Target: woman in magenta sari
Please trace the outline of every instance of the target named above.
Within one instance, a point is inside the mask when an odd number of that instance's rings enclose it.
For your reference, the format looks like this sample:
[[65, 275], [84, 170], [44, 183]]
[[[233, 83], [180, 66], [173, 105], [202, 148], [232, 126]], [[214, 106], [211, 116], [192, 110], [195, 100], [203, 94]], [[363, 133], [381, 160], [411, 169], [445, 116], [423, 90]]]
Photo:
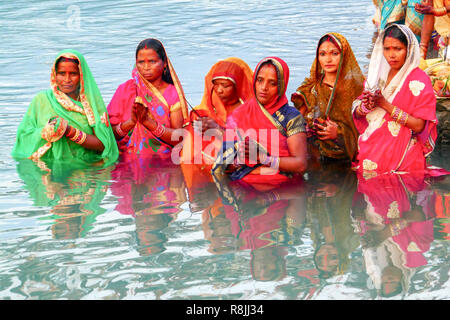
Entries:
[[116, 139], [123, 158], [135, 158], [150, 157], [157, 155], [163, 158], [170, 158], [170, 148], [179, 141], [172, 141], [171, 137], [174, 129], [180, 128], [188, 121], [188, 112], [183, 90], [179, 80], [161, 42], [155, 39], [145, 39], [139, 44], [136, 51], [136, 63], [132, 73], [132, 78], [119, 86], [107, 108]]
[[358, 152], [356, 164], [357, 169], [366, 173], [413, 172], [432, 172], [427, 169], [426, 158], [433, 150], [437, 135], [436, 100], [430, 80], [426, 73], [419, 69], [420, 53], [418, 42], [411, 30], [404, 26], [394, 24], [381, 32], [375, 44], [370, 63], [368, 76], [363, 93], [353, 104], [353, 114], [355, 125], [360, 135], [358, 141]]
[[289, 78], [289, 68], [284, 61], [276, 57], [269, 57], [262, 60], [257, 66], [254, 72], [253, 83], [253, 97], [235, 110], [227, 120], [227, 129], [225, 133], [223, 153], [217, 158], [212, 171], [216, 176], [229, 171], [231, 180], [240, 180], [253, 185], [275, 185], [287, 181], [291, 175], [304, 172], [307, 166], [305, 120], [299, 111], [288, 104], [288, 100], [285, 94]]

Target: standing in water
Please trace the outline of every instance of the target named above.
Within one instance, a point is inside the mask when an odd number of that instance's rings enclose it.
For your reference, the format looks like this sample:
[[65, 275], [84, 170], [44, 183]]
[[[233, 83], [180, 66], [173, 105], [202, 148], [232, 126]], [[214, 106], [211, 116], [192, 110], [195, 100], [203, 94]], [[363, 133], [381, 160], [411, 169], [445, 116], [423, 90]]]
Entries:
[[29, 158], [33, 160], [59, 160], [72, 164], [79, 163], [83, 165], [93, 163], [108, 165], [115, 162], [119, 156], [113, 133], [108, 119], [104, 102], [96, 83], [84, 58], [80, 53], [74, 50], [64, 50], [58, 54], [53, 65], [50, 79], [51, 89], [38, 93], [32, 101], [21, 123], [18, 128], [16, 141], [12, 152], [12, 156], [19, 159]]
[[132, 72], [132, 78], [119, 86], [108, 106], [108, 112], [121, 155], [125, 158], [136, 158], [151, 157], [156, 154], [162, 158], [169, 158], [171, 148], [177, 141], [172, 141], [172, 134], [174, 129], [181, 128], [188, 120], [188, 113], [183, 90], [180, 82], [161, 42], [156, 39], [147, 39], [140, 42], [136, 50], [136, 62]]
[[[289, 69], [287, 65], [282, 59], [275, 57], [268, 57], [259, 62], [254, 72], [253, 83], [253, 97], [235, 110], [227, 120], [227, 131], [235, 132], [238, 136], [232, 140], [226, 134], [223, 154], [219, 155], [212, 169], [213, 174], [218, 175], [229, 171], [231, 180], [241, 180], [250, 184], [279, 184], [289, 180], [290, 175], [303, 173], [307, 166], [307, 155], [305, 121], [300, 112], [288, 104], [288, 100], [285, 94], [289, 78]], [[252, 155], [256, 156], [252, 160]]]
[[217, 156], [217, 151], [222, 147], [223, 130], [226, 126], [227, 117], [238, 107], [252, 96], [252, 84], [253, 72], [243, 60], [236, 57], [230, 57], [219, 61], [213, 65], [205, 77], [205, 88], [201, 103], [192, 110], [190, 116], [193, 123], [200, 126], [191, 125], [186, 128], [189, 134], [184, 137], [181, 168], [183, 173], [191, 204], [196, 207], [202, 207], [204, 195], [215, 189], [214, 185], [210, 188], [213, 181], [210, 173], [212, 164]]
[[369, 66], [368, 76], [365, 90], [361, 96], [353, 105], [353, 116], [356, 128], [360, 134], [358, 141], [358, 151], [356, 167], [358, 171], [377, 173], [398, 172], [422, 172], [427, 171], [426, 157], [433, 151], [437, 135], [436, 100], [430, 79], [425, 72], [419, 68], [420, 58], [419, 46], [416, 38], [410, 29], [402, 25], [394, 24], [381, 32], [376, 41]]
[[310, 153], [317, 160], [324, 162], [345, 162], [349, 163], [355, 158], [357, 151], [357, 138], [358, 134], [354, 125], [351, 111], [353, 102], [362, 92], [364, 78], [351, 48], [345, 37], [336, 33], [328, 33], [321, 37], [318, 43], [315, 60], [311, 68], [310, 77], [305, 79], [303, 83], [292, 96], [291, 99], [296, 108], [300, 110], [306, 119]]

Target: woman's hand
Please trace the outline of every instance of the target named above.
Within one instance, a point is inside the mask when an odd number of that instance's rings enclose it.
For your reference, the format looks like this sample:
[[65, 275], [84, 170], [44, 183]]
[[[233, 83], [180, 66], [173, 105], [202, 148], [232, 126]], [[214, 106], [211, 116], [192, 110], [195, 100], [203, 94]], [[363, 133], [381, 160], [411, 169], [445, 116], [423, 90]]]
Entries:
[[425, 15], [430, 14], [434, 15], [434, 8], [432, 5], [428, 5], [423, 3], [416, 3], [415, 5], [415, 9], [418, 13], [425, 14]]
[[200, 131], [200, 129], [202, 133], [208, 130], [209, 129], [219, 129], [220, 127], [214, 120], [208, 117], [199, 117], [196, 121], [195, 128], [197, 132], [197, 130]]
[[257, 145], [254, 141], [250, 141], [250, 137], [246, 137], [245, 140], [239, 142], [238, 147], [237, 154], [238, 152], [238, 158], [239, 162], [243, 164], [247, 161], [255, 162], [260, 162], [261, 160], [259, 156], [258, 146]]
[[133, 125], [133, 127], [137, 124], [138, 120], [137, 109], [139, 104], [138, 103], [134, 103], [132, 108], [130, 121], [130, 125]]
[[334, 140], [337, 138], [338, 134], [338, 125], [334, 121], [327, 119], [324, 126], [318, 123], [316, 125], [319, 129], [317, 132], [318, 135], [320, 140]]
[[380, 107], [384, 109], [389, 112], [392, 110], [392, 106], [386, 99], [382, 94], [380, 90], [378, 90], [373, 94], [374, 102], [374, 106]]
[[147, 108], [143, 105], [139, 103], [134, 103], [133, 107], [132, 118], [134, 113], [134, 118], [135, 118], [137, 122], [143, 123], [148, 120], [148, 112]]

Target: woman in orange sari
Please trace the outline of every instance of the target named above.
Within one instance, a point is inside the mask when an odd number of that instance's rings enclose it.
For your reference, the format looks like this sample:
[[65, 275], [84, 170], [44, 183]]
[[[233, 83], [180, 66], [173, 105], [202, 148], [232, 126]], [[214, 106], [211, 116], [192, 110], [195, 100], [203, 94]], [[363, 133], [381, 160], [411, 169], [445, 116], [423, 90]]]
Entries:
[[[189, 130], [190, 135], [183, 140], [183, 163], [193, 163], [197, 164], [210, 163], [216, 158], [215, 149], [211, 147], [211, 151], [207, 151], [208, 146], [212, 144], [215, 139], [208, 136], [207, 131], [211, 129], [225, 129], [227, 117], [238, 107], [251, 97], [252, 93], [252, 81], [253, 73], [249, 66], [241, 59], [234, 57], [229, 57], [214, 64], [208, 73], [205, 77], [205, 87], [203, 97], [201, 103], [191, 111], [190, 116], [191, 120], [194, 125], [186, 128]], [[219, 136], [221, 132], [216, 132]]]
[[[189, 133], [183, 140], [183, 155], [181, 166], [192, 206], [204, 208], [200, 203], [201, 195], [207, 190], [206, 186], [213, 183], [210, 172], [213, 161], [217, 155], [216, 150], [222, 146], [222, 130], [226, 125], [227, 116], [252, 96], [252, 82], [253, 72], [243, 60], [235, 57], [229, 57], [214, 64], [205, 77], [205, 85], [204, 94], [201, 103], [191, 110], [190, 117], [194, 124], [186, 127]], [[213, 137], [207, 134], [213, 132]]]
[[178, 141], [172, 141], [173, 130], [181, 127], [188, 122], [188, 114], [186, 102], [181, 84], [161, 42], [156, 39], [145, 39], [139, 44], [136, 50], [136, 63], [132, 73], [132, 78], [119, 86], [107, 108], [122, 157], [131, 158], [151, 157], [157, 155], [163, 158], [169, 158], [171, 147]]

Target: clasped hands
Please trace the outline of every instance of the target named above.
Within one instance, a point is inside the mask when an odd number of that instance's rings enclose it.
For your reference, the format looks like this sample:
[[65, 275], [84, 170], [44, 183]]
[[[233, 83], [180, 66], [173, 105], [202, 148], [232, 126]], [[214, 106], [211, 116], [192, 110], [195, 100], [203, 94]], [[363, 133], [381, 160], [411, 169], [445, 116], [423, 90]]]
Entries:
[[362, 96], [361, 103], [357, 110], [358, 115], [360, 116], [364, 116], [370, 112], [376, 107], [380, 107], [386, 110], [389, 103], [383, 95], [382, 96], [381, 90], [378, 89], [373, 93], [367, 90], [363, 90]]
[[318, 122], [315, 123], [315, 125], [319, 130], [316, 131], [316, 132], [318, 136], [319, 140], [334, 140], [337, 138], [338, 134], [338, 127], [337, 123], [327, 118], [328, 119], [323, 122], [323, 125]]
[[148, 108], [144, 105], [138, 102], [134, 102], [131, 113], [131, 121], [134, 127], [138, 122], [140, 123], [149, 129], [152, 130], [156, 129], [156, 128], [158, 124], [156, 120], [153, 116], [148, 110]]

